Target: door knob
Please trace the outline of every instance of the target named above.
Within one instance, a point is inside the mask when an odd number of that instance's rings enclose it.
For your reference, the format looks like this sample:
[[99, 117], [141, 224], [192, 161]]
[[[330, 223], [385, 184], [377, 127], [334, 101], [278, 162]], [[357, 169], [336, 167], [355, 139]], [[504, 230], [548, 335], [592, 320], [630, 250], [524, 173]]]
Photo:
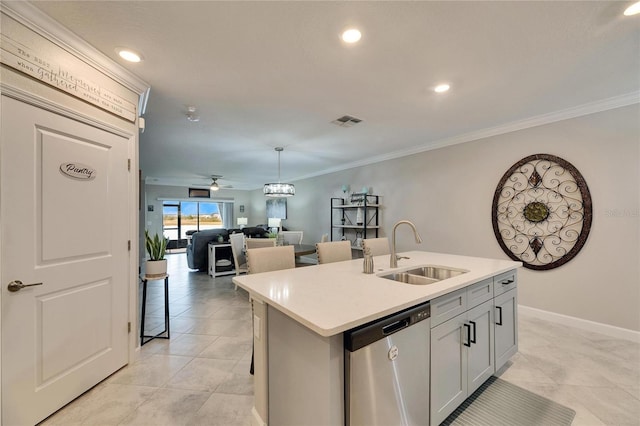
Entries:
[[21, 290], [22, 288], [27, 287], [42, 285], [44, 284], [42, 282], [38, 283], [30, 284], [23, 284], [20, 280], [16, 280], [11, 282], [8, 285], [8, 290], [11, 292], [16, 292]]

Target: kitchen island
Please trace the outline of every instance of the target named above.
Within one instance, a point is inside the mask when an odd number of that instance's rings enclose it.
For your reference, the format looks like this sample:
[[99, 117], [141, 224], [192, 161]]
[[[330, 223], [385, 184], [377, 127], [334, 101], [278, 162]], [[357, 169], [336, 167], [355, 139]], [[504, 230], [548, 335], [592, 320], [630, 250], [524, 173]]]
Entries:
[[[521, 264], [517, 262], [416, 251], [400, 253], [410, 258], [400, 260], [397, 268], [389, 268], [389, 255], [374, 257], [375, 274], [363, 274], [362, 259], [251, 275], [234, 277], [233, 283], [248, 291], [253, 301], [254, 319], [255, 386], [254, 424], [322, 424], [339, 425], [345, 423], [344, 358], [343, 332], [424, 302], [437, 300], [449, 294], [464, 295], [465, 289], [477, 283], [489, 282], [505, 273], [512, 273], [515, 280], [515, 271]], [[465, 270], [463, 274], [427, 285], [414, 285], [383, 278], [382, 276], [424, 265], [432, 265]]]

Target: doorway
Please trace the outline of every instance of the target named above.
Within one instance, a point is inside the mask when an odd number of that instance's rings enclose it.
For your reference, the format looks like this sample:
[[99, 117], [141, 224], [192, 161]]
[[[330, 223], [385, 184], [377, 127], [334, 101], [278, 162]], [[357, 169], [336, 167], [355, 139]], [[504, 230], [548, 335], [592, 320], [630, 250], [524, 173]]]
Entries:
[[182, 226], [182, 212], [181, 203], [176, 201], [167, 201], [163, 203], [162, 211], [163, 231], [164, 237], [169, 239], [167, 246], [167, 250], [172, 250], [185, 248], [187, 245], [187, 238], [184, 236]]

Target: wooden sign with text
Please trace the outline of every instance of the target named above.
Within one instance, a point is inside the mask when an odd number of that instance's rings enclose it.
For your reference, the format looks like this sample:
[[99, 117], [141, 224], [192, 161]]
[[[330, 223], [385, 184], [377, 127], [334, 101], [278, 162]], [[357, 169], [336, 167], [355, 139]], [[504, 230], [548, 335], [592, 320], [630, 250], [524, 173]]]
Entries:
[[51, 60], [44, 54], [36, 51], [2, 33], [0, 58], [1, 62], [42, 82], [65, 92], [71, 95], [130, 121], [135, 122], [137, 114], [137, 108], [135, 104], [96, 84], [83, 78], [73, 70]]

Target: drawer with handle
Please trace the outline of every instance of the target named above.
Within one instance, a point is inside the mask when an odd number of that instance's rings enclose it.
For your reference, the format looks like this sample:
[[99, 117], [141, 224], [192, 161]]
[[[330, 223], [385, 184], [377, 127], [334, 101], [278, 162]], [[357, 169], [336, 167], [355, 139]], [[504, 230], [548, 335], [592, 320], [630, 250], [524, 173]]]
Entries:
[[494, 296], [497, 296], [517, 287], [517, 274], [516, 270], [512, 270], [501, 274], [494, 277]]
[[431, 325], [434, 327], [482, 303], [492, 299], [494, 293], [493, 286], [494, 284], [491, 278], [489, 278], [466, 287], [436, 298], [431, 301]]

